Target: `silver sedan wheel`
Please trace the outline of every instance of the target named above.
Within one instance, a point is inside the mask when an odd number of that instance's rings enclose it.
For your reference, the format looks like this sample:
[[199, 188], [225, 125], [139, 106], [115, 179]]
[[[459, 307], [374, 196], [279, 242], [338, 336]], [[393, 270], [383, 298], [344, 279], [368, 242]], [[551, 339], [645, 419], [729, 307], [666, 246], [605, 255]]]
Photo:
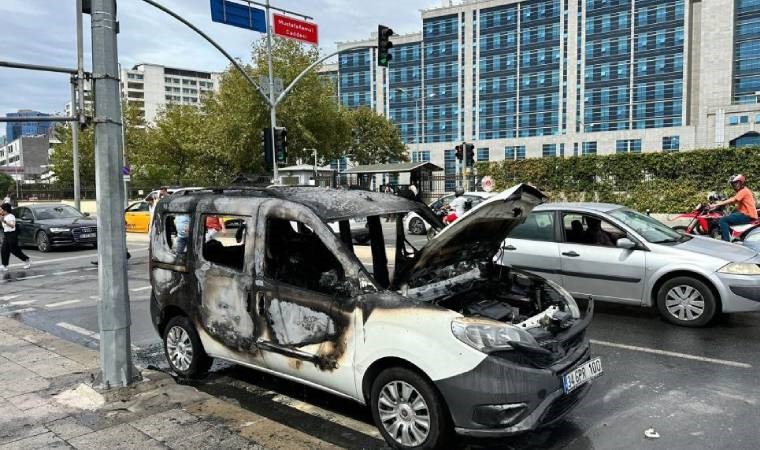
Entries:
[[698, 289], [688, 285], [680, 285], [672, 288], [667, 292], [665, 299], [665, 305], [669, 313], [676, 318], [682, 321], [690, 321], [698, 319], [704, 313], [705, 307], [705, 303], [704, 298]]
[[386, 431], [397, 442], [408, 447], [415, 447], [421, 445], [426, 439], [429, 433], [431, 420], [428, 406], [419, 391], [409, 384], [402, 381], [393, 381], [386, 384], [381, 390], [378, 401], [379, 417]]
[[167, 332], [166, 343], [167, 351], [170, 361], [175, 368], [183, 372], [188, 370], [192, 362], [194, 353], [189, 334], [182, 327], [174, 326]]

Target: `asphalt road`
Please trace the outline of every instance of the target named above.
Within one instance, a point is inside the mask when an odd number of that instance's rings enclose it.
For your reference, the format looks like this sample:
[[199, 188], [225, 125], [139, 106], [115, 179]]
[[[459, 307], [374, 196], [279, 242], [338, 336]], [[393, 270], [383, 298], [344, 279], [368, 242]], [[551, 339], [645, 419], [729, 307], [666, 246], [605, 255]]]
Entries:
[[[460, 441], [456, 446], [474, 448], [553, 449], [708, 448], [755, 449], [760, 435], [760, 392], [757, 381], [760, 377], [760, 313], [727, 315], [706, 330], [681, 328], [664, 323], [653, 311], [632, 307], [598, 304], [595, 318], [589, 330], [594, 354], [602, 358], [605, 374], [595, 382], [589, 395], [565, 420], [553, 428], [500, 440]], [[28, 249], [34, 263], [30, 270], [23, 270], [19, 261], [12, 262], [11, 271], [0, 279], [0, 315], [13, 316], [35, 327], [72, 341], [97, 349], [97, 268], [89, 263], [96, 253], [92, 250], [57, 251], [43, 255]], [[378, 448], [384, 445], [366, 409], [352, 402], [251, 370], [217, 362], [210, 377], [193, 384], [200, 389], [236, 403], [257, 413], [305, 431], [335, 445], [350, 448]], [[146, 243], [131, 235], [129, 245], [133, 256], [129, 264], [129, 283], [132, 318], [132, 336], [138, 364], [165, 367], [159, 341], [150, 323]], [[660, 434], [658, 439], [646, 439], [643, 432], [650, 427]]]

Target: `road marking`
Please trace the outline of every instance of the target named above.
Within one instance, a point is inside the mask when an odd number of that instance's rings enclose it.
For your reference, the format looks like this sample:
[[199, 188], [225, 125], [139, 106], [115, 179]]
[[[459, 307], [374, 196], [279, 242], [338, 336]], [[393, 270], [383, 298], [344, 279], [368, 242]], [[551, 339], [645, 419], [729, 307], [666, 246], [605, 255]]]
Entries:
[[59, 272], [52, 273], [52, 275], [56, 276], [68, 274], [75, 273], [79, 272], [79, 269], [75, 269], [77, 270], [71, 270], [67, 271]]
[[0, 313], [0, 315], [5, 316], [22, 313], [30, 312], [36, 310], [33, 308], [24, 308], [20, 309], [11, 311], [5, 311]]
[[15, 279], [17, 281], [33, 279], [40, 278], [46, 276], [43, 274], [39, 275], [36, 275], [23, 277], [19, 277]]
[[129, 290], [132, 292], [136, 292], [140, 291], [147, 290], [151, 289], [151, 286], [143, 286], [145, 287], [136, 288]]
[[95, 300], [99, 300], [100, 298], [99, 296], [93, 295], [95, 296], [91, 296], [88, 298]]
[[58, 322], [56, 326], [94, 339], [99, 340], [100, 336], [99, 334], [75, 325], [70, 324], [65, 322]]
[[[9, 302], [8, 305], [19, 306], [27, 305], [33, 303], [37, 301], [35, 300], [21, 300], [19, 301]], [[11, 296], [14, 297], [14, 298], [19, 296]]]
[[93, 267], [91, 268], [87, 268], [81, 270], [88, 271], [93, 271], [98, 270], [98, 267]]
[[52, 308], [67, 305], [73, 304], [82, 302], [79, 300], [66, 300], [68, 301], [64, 301], [53, 303], [49, 303], [51, 304], [43, 305], [47, 308]]
[[[34, 265], [37, 266], [48, 264], [74, 260], [79, 259], [87, 258], [92, 259], [97, 253], [89, 253], [87, 254], [67, 257], [41, 260], [37, 259], [34, 260]], [[141, 247], [129, 249], [130, 253], [140, 252], [143, 251], [147, 251], [149, 247], [145, 246], [146, 247]], [[24, 263], [17, 263], [7, 266], [10, 267], [20, 267], [24, 265]]]
[[752, 368], [753, 366], [749, 364], [740, 362], [711, 358], [688, 354], [662, 350], [616, 343], [606, 341], [590, 340], [591, 344], [628, 350], [654, 354], [692, 360], [740, 368]]
[[19, 295], [8, 295], [0, 297], [0, 301], [6, 301], [11, 300], [15, 298], [19, 297]]

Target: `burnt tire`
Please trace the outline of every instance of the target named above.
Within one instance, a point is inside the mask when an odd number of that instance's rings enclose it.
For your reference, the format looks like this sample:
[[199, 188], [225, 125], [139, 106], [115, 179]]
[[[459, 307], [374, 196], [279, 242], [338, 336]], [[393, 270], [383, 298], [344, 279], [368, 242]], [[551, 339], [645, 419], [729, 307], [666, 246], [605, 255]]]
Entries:
[[416, 372], [403, 367], [392, 367], [382, 371], [374, 380], [371, 389], [371, 406], [374, 422], [385, 440], [393, 449], [436, 449], [450, 447], [453, 429], [447, 408], [439, 393], [428, 380]]
[[701, 327], [710, 323], [718, 313], [718, 301], [712, 290], [704, 281], [688, 276], [679, 276], [665, 281], [660, 287], [657, 293], [657, 307], [660, 314], [665, 320], [676, 325], [688, 327]]
[[213, 359], [207, 355], [193, 324], [186, 316], [176, 316], [169, 320], [164, 330], [163, 339], [163, 345], [167, 361], [173, 371], [183, 378], [199, 378], [205, 376], [213, 363]]
[[50, 239], [48, 235], [45, 231], [39, 231], [35, 237], [35, 242], [38, 250], [43, 253], [47, 253], [51, 250]]
[[409, 223], [409, 230], [411, 234], [418, 235], [424, 235], [426, 231], [425, 225], [422, 219], [414, 217]]

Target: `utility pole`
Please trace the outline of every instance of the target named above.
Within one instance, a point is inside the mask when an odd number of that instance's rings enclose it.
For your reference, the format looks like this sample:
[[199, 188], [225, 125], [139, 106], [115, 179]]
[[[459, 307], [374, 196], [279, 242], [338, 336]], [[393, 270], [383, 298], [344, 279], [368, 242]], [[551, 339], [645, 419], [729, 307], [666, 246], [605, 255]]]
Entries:
[[117, 43], [116, 0], [92, 0], [91, 22], [92, 36], [92, 65], [95, 96], [95, 118], [96, 193], [98, 216], [98, 227], [99, 291], [100, 297], [99, 310], [101, 381], [105, 388], [130, 385], [134, 378], [134, 369], [131, 358], [130, 309], [127, 286], [125, 226], [123, 215], [124, 194], [121, 179], [122, 154], [121, 125], [121, 111]]
[[[73, 173], [74, 191], [74, 198], [75, 208], [81, 210], [81, 187], [79, 159], [79, 147], [78, 142], [80, 126], [84, 123], [84, 65], [83, 42], [83, 21], [82, 0], [76, 0], [76, 32], [77, 60], [76, 91], [72, 90], [72, 115], [78, 118], [77, 122], [72, 122]], [[78, 98], [75, 93], [78, 91]]]
[[269, 131], [271, 134], [273, 158], [273, 184], [280, 184], [275, 146], [276, 109], [277, 105], [275, 101], [274, 80], [272, 56], [272, 31], [270, 13], [270, 0], [266, 0], [265, 7], [267, 38], [268, 75], [270, 110], [270, 120], [271, 126]]

